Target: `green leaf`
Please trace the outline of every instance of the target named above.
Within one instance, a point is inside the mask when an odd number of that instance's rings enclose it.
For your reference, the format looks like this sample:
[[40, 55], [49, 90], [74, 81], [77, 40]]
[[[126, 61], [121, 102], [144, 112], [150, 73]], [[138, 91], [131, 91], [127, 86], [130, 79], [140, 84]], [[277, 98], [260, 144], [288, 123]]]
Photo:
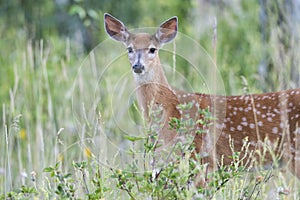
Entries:
[[58, 168], [60, 164], [61, 163], [57, 162], [54, 169], [58, 169]]
[[64, 176], [65, 180], [66, 179], [72, 176], [72, 175], [73, 174], [69, 173], [65, 175]]
[[54, 168], [50, 166], [45, 168], [44, 167], [43, 172], [50, 172], [54, 171]]
[[86, 11], [81, 6], [77, 5], [72, 5], [69, 11], [70, 16], [71, 15], [76, 15], [77, 13], [80, 19], [84, 19], [86, 16]]
[[139, 137], [127, 135], [125, 134], [123, 137], [128, 140], [132, 142], [139, 141], [137, 140], [142, 140], [145, 138], [143, 137]]

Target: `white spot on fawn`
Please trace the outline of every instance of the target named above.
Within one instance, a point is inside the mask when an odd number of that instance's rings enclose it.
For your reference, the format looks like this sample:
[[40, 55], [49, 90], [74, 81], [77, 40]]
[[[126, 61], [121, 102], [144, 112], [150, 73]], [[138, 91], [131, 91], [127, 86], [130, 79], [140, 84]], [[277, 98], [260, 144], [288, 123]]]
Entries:
[[284, 123], [281, 122], [280, 124], [280, 128], [283, 129], [284, 127]]
[[262, 113], [259, 111], [257, 111], [256, 114], [259, 115]]
[[237, 128], [238, 131], [242, 131], [242, 126], [240, 125], [238, 125]]
[[243, 122], [241, 123], [243, 126], [247, 126], [249, 124], [247, 122]]
[[270, 117], [269, 117], [266, 119], [270, 122], [272, 122], [272, 118]]
[[273, 111], [278, 114], [280, 113], [278, 109], [276, 108], [275, 107]]
[[278, 127], [273, 127], [272, 132], [272, 133], [277, 134], [278, 132]]

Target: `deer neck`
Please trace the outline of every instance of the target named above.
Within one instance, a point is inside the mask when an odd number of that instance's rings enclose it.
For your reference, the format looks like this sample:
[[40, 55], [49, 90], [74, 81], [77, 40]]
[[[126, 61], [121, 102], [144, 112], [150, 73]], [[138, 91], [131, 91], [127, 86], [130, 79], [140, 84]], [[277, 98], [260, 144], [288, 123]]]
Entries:
[[143, 110], [146, 116], [147, 115], [149, 114], [149, 107], [152, 107], [156, 105], [156, 104], [160, 104], [164, 106], [167, 102], [165, 102], [164, 97], [164, 95], [170, 96], [170, 93], [173, 93], [172, 89], [167, 80], [159, 60], [155, 61], [152, 65], [148, 66], [150, 70], [143, 74], [133, 74], [137, 87], [138, 87], [136, 92], [137, 94], [138, 102], [140, 106]]

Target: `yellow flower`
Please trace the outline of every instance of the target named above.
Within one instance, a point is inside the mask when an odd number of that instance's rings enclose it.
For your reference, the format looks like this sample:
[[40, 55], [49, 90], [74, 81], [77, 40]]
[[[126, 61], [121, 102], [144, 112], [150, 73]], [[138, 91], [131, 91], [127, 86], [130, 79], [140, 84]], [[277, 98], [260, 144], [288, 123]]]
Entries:
[[90, 158], [92, 157], [92, 153], [90, 148], [86, 147], [85, 146], [84, 151], [85, 157], [86, 155], [89, 159]]
[[25, 140], [26, 138], [26, 130], [25, 129], [21, 129], [19, 133], [19, 135], [20, 139]]
[[62, 162], [64, 159], [64, 155], [60, 153], [58, 156], [58, 161]]

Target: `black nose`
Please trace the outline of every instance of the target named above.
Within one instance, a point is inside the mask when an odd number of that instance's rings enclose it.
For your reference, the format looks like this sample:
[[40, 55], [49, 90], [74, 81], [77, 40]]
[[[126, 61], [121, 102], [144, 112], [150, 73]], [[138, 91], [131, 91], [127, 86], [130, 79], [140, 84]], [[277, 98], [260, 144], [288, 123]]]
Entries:
[[137, 73], [142, 73], [144, 69], [144, 66], [141, 64], [139, 63], [132, 66], [134, 72]]

